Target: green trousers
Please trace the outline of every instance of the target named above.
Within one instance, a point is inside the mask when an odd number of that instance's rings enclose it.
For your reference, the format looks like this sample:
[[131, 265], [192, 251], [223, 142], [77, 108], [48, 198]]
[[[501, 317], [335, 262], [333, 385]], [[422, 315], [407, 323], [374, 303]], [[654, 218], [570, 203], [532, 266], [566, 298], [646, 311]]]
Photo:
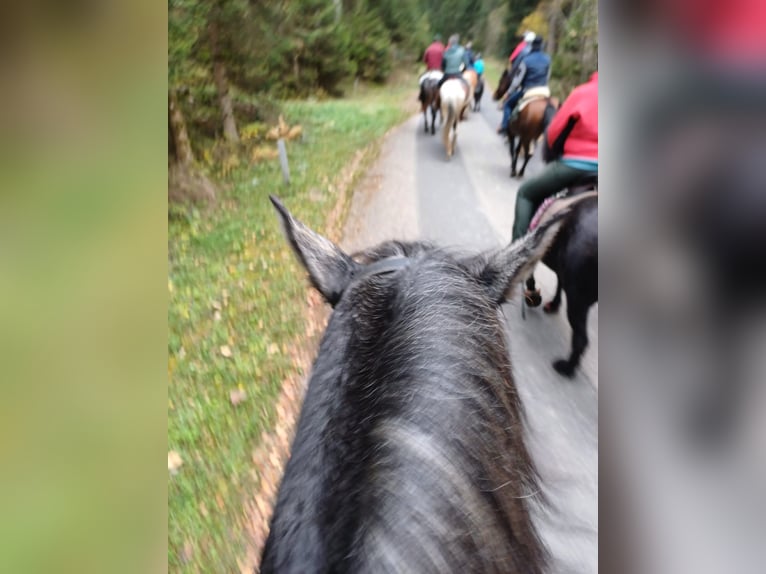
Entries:
[[525, 234], [537, 209], [546, 198], [574, 184], [587, 172], [564, 164], [559, 160], [546, 166], [542, 173], [522, 184], [517, 193], [512, 236], [513, 241]]

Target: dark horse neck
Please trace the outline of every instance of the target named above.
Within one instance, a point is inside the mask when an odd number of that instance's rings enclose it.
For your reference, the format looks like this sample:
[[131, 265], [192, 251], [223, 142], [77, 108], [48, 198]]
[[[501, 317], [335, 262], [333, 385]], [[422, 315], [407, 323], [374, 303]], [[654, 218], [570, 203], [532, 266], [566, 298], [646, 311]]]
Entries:
[[393, 279], [388, 273], [343, 296], [333, 313], [313, 369], [290, 460], [285, 473], [260, 571], [265, 572], [543, 572], [544, 552], [531, 521], [528, 505], [537, 488], [535, 472], [521, 435], [521, 404], [512, 383], [504, 332], [496, 311], [463, 277], [459, 286], [448, 284], [452, 275], [440, 271], [447, 263], [438, 261], [398, 271], [399, 290], [375, 288]]

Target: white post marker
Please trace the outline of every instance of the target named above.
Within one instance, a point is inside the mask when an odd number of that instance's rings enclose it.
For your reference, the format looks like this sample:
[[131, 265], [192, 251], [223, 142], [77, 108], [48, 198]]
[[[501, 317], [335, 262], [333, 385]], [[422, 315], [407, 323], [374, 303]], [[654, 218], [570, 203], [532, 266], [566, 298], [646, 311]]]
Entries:
[[290, 181], [290, 176], [288, 160], [285, 142], [281, 137], [277, 142], [279, 156], [282, 172], [285, 183], [289, 185]]

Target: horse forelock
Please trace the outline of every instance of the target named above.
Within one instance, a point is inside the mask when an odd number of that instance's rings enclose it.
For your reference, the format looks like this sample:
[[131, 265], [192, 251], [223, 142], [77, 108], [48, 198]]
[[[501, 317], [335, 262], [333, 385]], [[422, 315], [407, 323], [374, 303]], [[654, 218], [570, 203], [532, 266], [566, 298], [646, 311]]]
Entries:
[[[328, 566], [354, 570], [482, 571], [541, 572], [544, 555], [527, 510], [528, 498], [536, 490], [536, 475], [521, 434], [523, 414], [513, 383], [499, 311], [455, 255], [423, 243], [389, 242], [353, 256], [360, 263], [372, 263], [390, 257], [409, 257], [412, 264], [394, 273], [366, 278], [344, 295], [333, 311], [315, 363], [291, 458], [282, 486], [294, 499], [305, 491], [304, 505], [290, 507], [280, 499], [275, 524], [284, 545], [319, 544]], [[306, 523], [312, 534], [298, 535]]]

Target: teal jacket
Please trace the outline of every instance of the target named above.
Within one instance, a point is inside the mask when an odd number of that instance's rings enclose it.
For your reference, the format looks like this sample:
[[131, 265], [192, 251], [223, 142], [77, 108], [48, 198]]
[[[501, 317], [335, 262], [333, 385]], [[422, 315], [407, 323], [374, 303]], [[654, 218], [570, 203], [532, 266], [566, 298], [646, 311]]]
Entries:
[[465, 52], [464, 48], [458, 45], [453, 45], [444, 52], [442, 68], [445, 74], [459, 74], [461, 71], [461, 67], [465, 62]]

